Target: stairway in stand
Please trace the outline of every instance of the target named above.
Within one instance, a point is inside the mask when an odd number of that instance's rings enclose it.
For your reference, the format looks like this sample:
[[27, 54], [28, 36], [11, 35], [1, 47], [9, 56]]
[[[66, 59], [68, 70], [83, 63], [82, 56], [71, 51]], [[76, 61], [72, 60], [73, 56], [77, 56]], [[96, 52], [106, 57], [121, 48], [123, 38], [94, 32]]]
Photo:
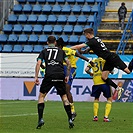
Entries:
[[[106, 11], [102, 19], [102, 21], [99, 27], [97, 37], [98, 35], [110, 50], [115, 52], [118, 46], [123, 33], [123, 31], [119, 30], [118, 13], [117, 14], [118, 9], [123, 1], [124, 0], [110, 0], [107, 7], [106, 6]], [[131, 13], [132, 9], [133, 1], [131, 0], [126, 0], [125, 4], [126, 4], [127, 9], [127, 13], [125, 21], [125, 27], [126, 25], [126, 24]], [[125, 51], [126, 54], [130, 54], [133, 53], [132, 44], [133, 46], [133, 39], [131, 40], [129, 40], [127, 45]]]

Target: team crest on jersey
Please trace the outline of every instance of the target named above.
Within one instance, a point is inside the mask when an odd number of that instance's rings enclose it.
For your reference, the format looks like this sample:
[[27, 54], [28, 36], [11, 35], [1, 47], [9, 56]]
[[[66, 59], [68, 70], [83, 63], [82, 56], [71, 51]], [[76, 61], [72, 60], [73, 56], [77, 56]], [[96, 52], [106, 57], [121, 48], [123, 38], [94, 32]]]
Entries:
[[34, 82], [32, 81], [24, 81], [24, 96], [36, 96], [36, 86]]

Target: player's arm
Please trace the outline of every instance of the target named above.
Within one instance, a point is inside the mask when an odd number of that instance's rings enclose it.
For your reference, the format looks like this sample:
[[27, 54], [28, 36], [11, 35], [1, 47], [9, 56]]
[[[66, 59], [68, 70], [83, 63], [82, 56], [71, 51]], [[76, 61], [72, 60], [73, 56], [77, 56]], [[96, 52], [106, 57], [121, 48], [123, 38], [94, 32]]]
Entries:
[[78, 49], [78, 52], [81, 54], [88, 54], [90, 50], [90, 47], [88, 47], [84, 50]]
[[71, 49], [76, 50], [80, 49], [87, 46], [88, 45], [84, 43], [82, 44], [81, 44], [70, 47]]
[[68, 58], [66, 56], [65, 60], [64, 60], [67, 65], [67, 71], [65, 79], [66, 84], [69, 80], [69, 77], [71, 69], [71, 64]]
[[38, 85], [40, 84], [38, 79], [38, 75], [40, 68], [42, 62], [41, 59], [38, 59], [38, 60], [36, 64], [35, 71], [35, 84]]
[[91, 67], [89, 65], [85, 68], [85, 72], [91, 76], [93, 76], [93, 73], [89, 70], [91, 70]]

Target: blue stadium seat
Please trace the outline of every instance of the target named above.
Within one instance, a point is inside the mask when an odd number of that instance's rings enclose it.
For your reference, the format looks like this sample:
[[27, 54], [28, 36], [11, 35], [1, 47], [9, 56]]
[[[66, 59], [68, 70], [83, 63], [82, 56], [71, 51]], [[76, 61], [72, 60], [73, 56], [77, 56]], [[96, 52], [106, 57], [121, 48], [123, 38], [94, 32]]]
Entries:
[[42, 4], [46, 2], [46, 0], [35, 0], [39, 3]]
[[46, 33], [51, 33], [53, 29], [52, 25], [44, 25], [43, 31]]
[[13, 30], [14, 33], [21, 33], [23, 29], [23, 28], [21, 24], [15, 24]]
[[6, 43], [8, 38], [6, 34], [0, 34], [0, 43]]
[[38, 4], [35, 4], [32, 10], [34, 13], [41, 13], [42, 9], [42, 6]]
[[71, 11], [71, 6], [69, 5], [63, 5], [62, 8], [61, 12], [64, 13], [70, 13]]
[[60, 38], [61, 36], [66, 44], [68, 41], [68, 35], [61, 35]]
[[28, 36], [26, 34], [23, 34], [19, 35], [19, 37], [18, 42], [21, 43], [26, 43], [28, 40]]
[[47, 16], [46, 15], [42, 15], [42, 14], [38, 16], [37, 22], [39, 23], [43, 23], [43, 24], [47, 22]]
[[30, 4], [25, 4], [22, 11], [25, 13], [31, 13], [32, 11], [32, 5]]
[[14, 43], [17, 42], [18, 38], [19, 37], [15, 34], [10, 34], [8, 38], [8, 42], [10, 43]]
[[81, 34], [83, 31], [83, 29], [81, 25], [75, 25], [73, 31], [75, 34]]
[[72, 43], [77, 43], [78, 41], [78, 36], [76, 35], [70, 35], [69, 42]]
[[36, 23], [37, 21], [37, 16], [35, 14], [31, 14], [31, 16], [30, 14], [27, 20], [27, 22], [32, 23]]
[[43, 45], [34, 45], [33, 50], [34, 53], [38, 53], [42, 51], [43, 49]]
[[32, 34], [29, 36], [28, 42], [31, 43], [36, 43], [38, 40], [38, 35]]
[[46, 0], [46, 2], [51, 3], [55, 3], [57, 1], [53, 0]]
[[95, 3], [95, 0], [86, 0], [87, 3]]
[[31, 53], [33, 50], [33, 46], [31, 45], [24, 45], [22, 52], [29, 53]]
[[35, 25], [34, 24], [33, 32], [36, 33], [41, 33], [43, 29], [43, 26], [39, 24]]
[[38, 43], [46, 43], [47, 41], [47, 35], [40, 35], [39, 38]]
[[65, 3], [66, 0], [55, 0], [56, 2], [61, 3]]
[[66, 15], [58, 15], [58, 16], [57, 22], [60, 23], [66, 23], [67, 22], [67, 18]]
[[32, 3], [36, 3], [36, 0], [27, 0], [27, 2]]
[[3, 47], [2, 53], [3, 52], [8, 52], [8, 53], [12, 52], [12, 45], [9, 44], [5, 44]]
[[66, 0], [66, 2], [71, 3], [75, 3], [75, 0]]
[[15, 6], [14, 4], [13, 11], [15, 13], [21, 13], [22, 12], [22, 8], [23, 8], [21, 4], [16, 4]]
[[93, 24], [94, 23], [90, 23], [90, 25], [86, 25], [85, 24], [84, 29], [88, 28], [92, 28]]
[[21, 16], [20, 14], [17, 20], [18, 22], [22, 23], [26, 23], [27, 21], [27, 16], [25, 14], [21, 14]]
[[96, 13], [94, 12], [98, 12], [98, 5], [93, 5], [91, 9], [91, 12]]
[[14, 46], [12, 52], [21, 53], [23, 49], [22, 45], [18, 44], [17, 44], [15, 45]]
[[2, 44], [0, 44], [0, 52], [1, 52], [3, 48]]
[[94, 15], [90, 15], [88, 18], [87, 22], [89, 23], [93, 22], [94, 24]]
[[83, 43], [86, 42], [87, 39], [86, 39], [85, 35], [81, 35], [79, 39], [79, 43]]
[[25, 26], [24, 24], [23, 32], [27, 33], [31, 33], [32, 31], [32, 25], [28, 24], [26, 24]]
[[47, 19], [47, 22], [54, 23], [58, 20], [57, 19], [55, 15], [49, 15]]
[[3, 32], [6, 33], [11, 33], [12, 31], [12, 24], [5, 24], [3, 28]]
[[53, 32], [56, 33], [62, 33], [63, 30], [62, 25], [55, 25], [53, 29]]
[[75, 2], [80, 3], [78, 4], [83, 3], [87, 0], [75, 0]]
[[67, 22], [72, 23], [76, 23], [77, 21], [76, 15], [69, 15], [67, 21]]
[[60, 13], [61, 11], [61, 6], [56, 4], [55, 4], [52, 9], [52, 12], [55, 13]]
[[11, 14], [8, 18], [8, 22], [11, 23], [16, 23], [17, 21], [17, 16], [15, 14]]
[[77, 22], [80, 23], [86, 23], [87, 21], [87, 19], [85, 15], [79, 15], [77, 19]]
[[84, 13], [90, 13], [91, 10], [91, 6], [89, 5], [83, 5], [82, 9], [80, 10]]
[[20, 3], [26, 3], [27, 0], [16, 0]]
[[71, 25], [65, 25], [63, 31], [65, 33], [72, 33], [73, 31], [73, 26]]
[[51, 13], [52, 8], [51, 5], [47, 5], [46, 3], [43, 7], [42, 12], [45, 13]]
[[72, 10], [73, 13], [80, 13], [81, 11], [81, 6], [79, 5], [73, 5]]

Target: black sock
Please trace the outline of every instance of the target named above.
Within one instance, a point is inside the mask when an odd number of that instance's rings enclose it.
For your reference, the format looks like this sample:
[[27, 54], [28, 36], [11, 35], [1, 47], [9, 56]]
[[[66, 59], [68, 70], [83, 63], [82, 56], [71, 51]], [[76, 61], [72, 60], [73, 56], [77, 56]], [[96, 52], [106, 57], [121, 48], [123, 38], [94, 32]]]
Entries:
[[64, 105], [65, 110], [68, 116], [68, 119], [72, 119], [72, 117], [70, 105]]
[[117, 86], [110, 78], [106, 78], [108, 79], [104, 80], [107, 84], [115, 88], [116, 90]]
[[37, 106], [38, 110], [38, 114], [39, 122], [42, 117], [43, 119], [43, 113], [44, 107], [44, 103], [39, 103]]
[[133, 69], [133, 59], [132, 59], [129, 64], [128, 67], [128, 68], [130, 71], [131, 73]]

